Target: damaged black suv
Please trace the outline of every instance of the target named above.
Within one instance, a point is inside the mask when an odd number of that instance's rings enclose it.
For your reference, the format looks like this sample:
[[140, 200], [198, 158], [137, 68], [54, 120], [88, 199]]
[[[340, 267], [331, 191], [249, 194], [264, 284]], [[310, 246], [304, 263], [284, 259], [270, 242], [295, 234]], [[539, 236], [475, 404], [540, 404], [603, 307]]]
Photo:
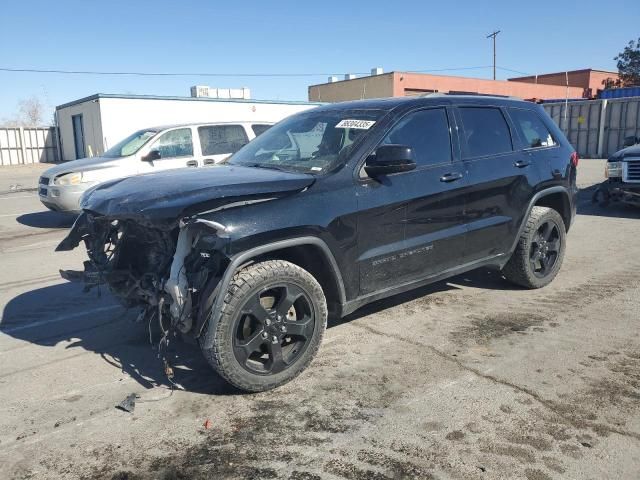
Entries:
[[372, 301], [480, 267], [500, 268], [505, 278], [529, 289], [548, 285], [560, 268], [566, 247], [566, 233], [575, 215], [577, 155], [559, 130], [539, 106], [510, 98], [431, 95], [425, 97], [381, 99], [327, 105], [288, 117], [233, 155], [225, 164], [205, 169], [184, 169], [132, 177], [101, 184], [86, 193], [81, 204], [83, 212], [57, 250], [70, 250], [84, 242], [89, 255], [83, 272], [63, 271], [63, 278], [86, 281], [88, 287], [105, 283], [126, 306], [141, 308], [141, 317], [159, 322], [165, 332], [181, 332], [197, 339], [208, 361], [219, 374], [235, 386], [248, 391], [270, 390], [292, 379], [307, 367], [318, 350], [329, 315], [341, 317]]

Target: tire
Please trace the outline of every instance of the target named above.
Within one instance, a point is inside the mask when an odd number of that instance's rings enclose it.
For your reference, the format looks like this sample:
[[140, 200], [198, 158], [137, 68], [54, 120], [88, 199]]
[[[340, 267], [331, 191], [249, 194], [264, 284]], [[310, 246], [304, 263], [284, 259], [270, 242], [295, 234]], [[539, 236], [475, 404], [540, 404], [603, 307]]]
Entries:
[[[562, 264], [566, 247], [566, 232], [563, 219], [557, 211], [548, 207], [534, 206], [526, 222], [525, 228], [520, 237], [515, 250], [502, 272], [506, 279], [520, 286], [531, 289], [541, 288], [549, 284], [556, 276]], [[551, 230], [545, 230], [548, 224]], [[548, 262], [545, 269], [544, 261]]]
[[308, 366], [318, 351], [327, 324], [327, 307], [325, 295], [320, 285], [310, 273], [295, 264], [280, 260], [270, 260], [250, 265], [236, 272], [225, 296], [220, 319], [215, 328], [213, 347], [208, 349], [201, 345], [204, 356], [217, 373], [234, 386], [247, 392], [258, 392], [273, 389], [294, 379]]

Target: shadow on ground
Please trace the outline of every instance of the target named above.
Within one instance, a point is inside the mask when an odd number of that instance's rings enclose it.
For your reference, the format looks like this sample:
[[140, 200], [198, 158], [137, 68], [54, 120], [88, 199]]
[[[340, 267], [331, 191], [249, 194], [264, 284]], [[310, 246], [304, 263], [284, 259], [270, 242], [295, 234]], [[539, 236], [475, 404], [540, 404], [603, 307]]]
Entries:
[[579, 215], [596, 216], [618, 218], [640, 219], [640, 207], [619, 203], [611, 203], [606, 206], [592, 201], [592, 198], [599, 185], [594, 185], [588, 188], [582, 189], [579, 191], [577, 214]]
[[[106, 361], [129, 375], [146, 389], [168, 384], [162, 362], [158, 357], [158, 345], [161, 335], [158, 325], [134, 322], [138, 312], [133, 310], [128, 311], [117, 303], [109, 293], [103, 290], [99, 298], [96, 291], [84, 293], [79, 285], [72, 283], [65, 283], [34, 290], [15, 297], [4, 308], [0, 325], [0, 333], [41, 346], [52, 347], [66, 341], [65, 350], [82, 349], [97, 353]], [[184, 342], [180, 338], [172, 337], [165, 356], [175, 372], [175, 381], [191, 392], [221, 395], [236, 394], [236, 390], [213, 372], [202, 355], [197, 345]], [[150, 343], [150, 330], [153, 344]]]
[[42, 228], [70, 228], [73, 224], [76, 218], [75, 215], [65, 213], [50, 211], [41, 211], [43, 212], [30, 213], [21, 215], [16, 218], [16, 221], [21, 224], [29, 227]]

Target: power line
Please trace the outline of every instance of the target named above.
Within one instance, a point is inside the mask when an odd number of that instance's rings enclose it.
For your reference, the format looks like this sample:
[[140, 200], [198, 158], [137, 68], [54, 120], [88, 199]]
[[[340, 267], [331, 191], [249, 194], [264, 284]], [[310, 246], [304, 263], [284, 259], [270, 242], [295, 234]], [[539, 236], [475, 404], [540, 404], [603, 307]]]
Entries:
[[[311, 77], [337, 75], [335, 72], [331, 73], [312, 73], [308, 72], [302, 73], [223, 73], [201, 72], [143, 72], [107, 71], [72, 70], [50, 69], [26, 68], [18, 68], [0, 67], [0, 71], [15, 73], [34, 73], [55, 74], [78, 75], [115, 76], [139, 76], [172, 77], [282, 77]], [[405, 71], [408, 73], [427, 73], [451, 71], [459, 71], [489, 68], [492, 66], [474, 66], [472, 67], [465, 67], [434, 69], [416, 70]], [[369, 72], [348, 72], [358, 75], [369, 75]]]

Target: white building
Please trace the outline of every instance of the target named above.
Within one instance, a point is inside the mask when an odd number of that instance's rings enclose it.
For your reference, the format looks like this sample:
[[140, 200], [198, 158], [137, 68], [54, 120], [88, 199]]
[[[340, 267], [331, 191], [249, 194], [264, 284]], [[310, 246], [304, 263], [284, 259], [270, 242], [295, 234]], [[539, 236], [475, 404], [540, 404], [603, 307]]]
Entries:
[[57, 123], [59, 128], [61, 154], [63, 161], [98, 155], [139, 129], [170, 124], [244, 121], [274, 123], [292, 114], [318, 106], [320, 103], [289, 101], [274, 101], [224, 98], [205, 98], [136, 95], [97, 94], [61, 105], [56, 108]]

